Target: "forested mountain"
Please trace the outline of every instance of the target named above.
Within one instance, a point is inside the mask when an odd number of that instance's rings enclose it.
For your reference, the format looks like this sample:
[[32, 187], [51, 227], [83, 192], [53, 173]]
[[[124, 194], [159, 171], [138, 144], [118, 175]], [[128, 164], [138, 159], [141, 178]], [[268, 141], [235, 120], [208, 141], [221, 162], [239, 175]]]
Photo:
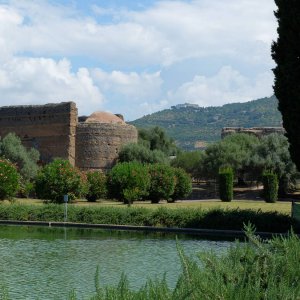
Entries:
[[221, 129], [224, 127], [276, 127], [281, 126], [281, 115], [277, 108], [278, 100], [273, 96], [268, 98], [264, 98], [243, 103], [232, 103], [217, 107], [199, 107], [195, 105], [184, 104], [175, 106], [171, 108], [147, 115], [130, 123], [139, 128], [147, 128], [155, 126], [159, 126], [164, 128], [169, 136], [175, 139], [179, 147], [188, 150], [192, 150], [197, 148], [201, 148], [207, 143], [221, 139]]

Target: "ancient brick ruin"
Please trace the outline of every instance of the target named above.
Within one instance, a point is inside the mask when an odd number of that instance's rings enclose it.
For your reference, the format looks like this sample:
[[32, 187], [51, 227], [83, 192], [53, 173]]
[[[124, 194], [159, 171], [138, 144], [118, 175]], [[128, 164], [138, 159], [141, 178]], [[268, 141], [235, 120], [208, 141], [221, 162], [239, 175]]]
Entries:
[[284, 134], [285, 132], [284, 128], [282, 127], [255, 127], [251, 128], [235, 127], [226, 127], [222, 129], [221, 136], [222, 139], [227, 136], [234, 133], [245, 133], [254, 135], [258, 137], [260, 137], [273, 133]]
[[131, 142], [137, 142], [137, 131], [135, 127], [124, 122], [121, 115], [117, 116], [109, 113], [95, 113], [88, 117], [79, 117], [75, 102], [65, 102], [57, 104], [13, 106], [0, 107], [0, 136], [3, 137], [10, 132], [14, 132], [20, 137], [23, 144], [28, 148], [36, 148], [40, 153], [42, 162], [47, 163], [57, 157], [67, 159], [74, 165], [84, 170], [89, 169], [99, 169], [106, 170], [112, 167], [118, 157], [118, 153], [122, 145]]

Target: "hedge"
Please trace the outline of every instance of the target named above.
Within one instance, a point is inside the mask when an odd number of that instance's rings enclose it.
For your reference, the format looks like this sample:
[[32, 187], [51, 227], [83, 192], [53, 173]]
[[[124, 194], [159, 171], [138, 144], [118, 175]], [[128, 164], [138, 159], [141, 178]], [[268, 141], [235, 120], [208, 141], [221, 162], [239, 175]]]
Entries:
[[[244, 210], [236, 209], [232, 210], [219, 208], [210, 210], [192, 209], [188, 208], [184, 209], [170, 209], [163, 207], [155, 209], [128, 207], [80, 207], [70, 204], [68, 207], [68, 221], [81, 223], [104, 224], [147, 226], [174, 227], [183, 228], [188, 228], [230, 230], [243, 230], [244, 224], [251, 223], [256, 227], [257, 231], [278, 232], [288, 232], [293, 224], [292, 218], [287, 215], [275, 212], [263, 212], [259, 210]], [[33, 205], [17, 204], [2, 204], [0, 207], [0, 220], [42, 221], [55, 221], [62, 222], [64, 219], [64, 206], [56, 204]]]

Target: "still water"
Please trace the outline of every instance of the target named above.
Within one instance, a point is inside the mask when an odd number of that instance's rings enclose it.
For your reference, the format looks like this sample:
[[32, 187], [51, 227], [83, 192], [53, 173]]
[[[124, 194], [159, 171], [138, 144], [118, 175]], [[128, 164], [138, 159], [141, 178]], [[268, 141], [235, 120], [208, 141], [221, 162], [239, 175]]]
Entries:
[[[94, 278], [98, 265], [101, 285], [116, 285], [122, 273], [126, 273], [131, 288], [137, 289], [143, 285], [148, 278], [162, 278], [165, 274], [169, 287], [174, 287], [181, 269], [180, 262], [176, 248], [176, 236], [169, 234], [148, 234], [140, 232], [126, 232], [91, 229], [57, 228], [52, 228], [17, 226], [0, 226], [0, 286], [5, 286], [8, 290], [11, 299], [66, 299], [71, 290], [75, 290], [79, 299], [87, 299], [95, 290]], [[214, 241], [202, 240], [198, 238], [179, 235], [177, 237], [185, 252], [189, 256], [194, 257], [197, 252], [214, 250], [219, 253], [224, 253], [232, 243], [227, 241]]]

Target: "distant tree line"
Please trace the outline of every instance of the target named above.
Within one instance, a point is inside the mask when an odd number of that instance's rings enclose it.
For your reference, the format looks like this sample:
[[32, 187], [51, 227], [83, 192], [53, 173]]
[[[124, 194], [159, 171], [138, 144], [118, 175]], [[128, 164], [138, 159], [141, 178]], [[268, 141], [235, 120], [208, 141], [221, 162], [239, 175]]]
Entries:
[[272, 134], [259, 138], [253, 135], [237, 133], [227, 136], [222, 140], [209, 145], [205, 151], [183, 152], [178, 154], [178, 156], [171, 162], [172, 166], [180, 167], [184, 169], [195, 178], [200, 179], [217, 179], [220, 168], [227, 167], [231, 167], [239, 184], [245, 184], [246, 181], [261, 181], [263, 172], [268, 171], [276, 174], [279, 181], [279, 189], [282, 194], [286, 193], [289, 189], [293, 188], [297, 174], [297, 170], [295, 165], [291, 159], [289, 151], [289, 143], [285, 136], [278, 134]]

